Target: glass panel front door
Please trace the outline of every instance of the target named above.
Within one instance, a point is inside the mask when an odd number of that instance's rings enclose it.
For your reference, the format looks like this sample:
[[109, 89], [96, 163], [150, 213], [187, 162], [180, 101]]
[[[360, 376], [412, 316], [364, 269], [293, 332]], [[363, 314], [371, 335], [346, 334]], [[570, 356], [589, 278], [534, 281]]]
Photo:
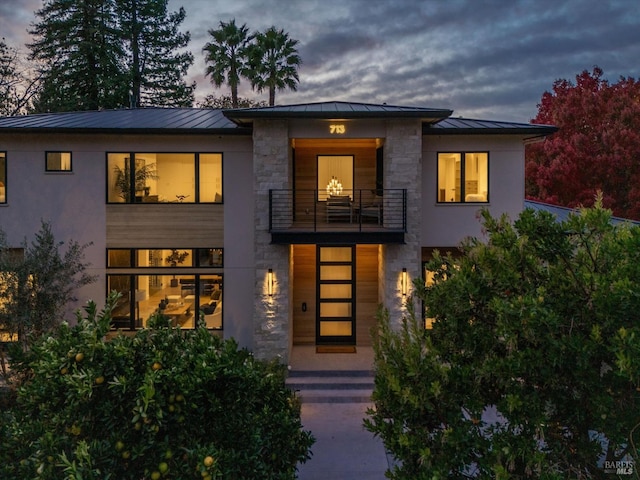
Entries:
[[319, 246], [317, 250], [318, 278], [317, 300], [316, 344], [321, 345], [355, 345], [355, 300], [354, 296], [355, 268], [355, 246], [337, 246], [327, 247]]

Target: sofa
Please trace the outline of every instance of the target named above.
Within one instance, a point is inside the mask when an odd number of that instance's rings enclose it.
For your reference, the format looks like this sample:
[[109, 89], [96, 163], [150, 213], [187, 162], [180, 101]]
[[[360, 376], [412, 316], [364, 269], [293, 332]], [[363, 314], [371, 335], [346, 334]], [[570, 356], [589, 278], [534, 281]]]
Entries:
[[222, 293], [219, 289], [212, 292], [210, 301], [204, 304], [200, 305], [200, 310], [202, 313], [205, 324], [207, 328], [218, 329], [222, 329]]

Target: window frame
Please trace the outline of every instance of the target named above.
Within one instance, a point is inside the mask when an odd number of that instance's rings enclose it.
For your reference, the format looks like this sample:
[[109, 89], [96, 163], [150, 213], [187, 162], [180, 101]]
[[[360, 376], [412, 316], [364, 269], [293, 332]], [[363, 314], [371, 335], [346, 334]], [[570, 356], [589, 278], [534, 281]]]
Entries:
[[[141, 308], [140, 303], [151, 300], [153, 306], [155, 301], [146, 297], [141, 299], [136, 296], [140, 292], [146, 292], [138, 289], [138, 277], [152, 276], [154, 272], [142, 271], [135, 272], [109, 273], [105, 276], [106, 297], [110, 294], [111, 278], [119, 277], [126, 280], [129, 289], [121, 291], [122, 295], [112, 312], [111, 330], [135, 331], [145, 328], [143, 324], [138, 322]], [[205, 284], [213, 286], [218, 285], [219, 297], [215, 299], [216, 304], [222, 302], [222, 305], [218, 305], [220, 309], [220, 327], [206, 327], [209, 331], [222, 333], [224, 329], [224, 272], [186, 273], [180, 274], [193, 279], [195, 287], [193, 297], [193, 306], [195, 311], [191, 320], [192, 324], [181, 327], [192, 331], [197, 328], [196, 318], [200, 317], [201, 312], [206, 315], [200, 308], [206, 300], [203, 291], [206, 295]], [[216, 276], [220, 280], [206, 278], [210, 276]], [[128, 323], [124, 326], [124, 321], [128, 318]], [[213, 309], [217, 305], [213, 303]]]
[[[316, 154], [316, 180], [318, 195], [318, 201], [326, 201], [330, 194], [326, 191], [327, 187], [327, 183], [324, 183], [326, 179], [321, 182], [320, 172], [321, 168], [320, 163], [332, 159], [341, 159], [350, 161], [350, 168], [345, 169], [351, 171], [347, 173], [350, 175], [350, 188], [344, 187], [340, 195], [347, 196], [352, 200], [353, 200], [355, 182], [355, 167], [356, 159], [354, 154], [337, 154]], [[339, 180], [345, 181], [345, 179], [336, 178]], [[332, 169], [328, 168], [326, 169], [330, 170]]]
[[[155, 305], [142, 305], [150, 299], [148, 295], [140, 301], [136, 296], [140, 292], [152, 293], [153, 289], [168, 289], [169, 299], [177, 293], [174, 289], [179, 288], [180, 296], [178, 305], [185, 305], [189, 302], [194, 302], [190, 308], [193, 316], [183, 328], [193, 328], [197, 326], [196, 319], [200, 318], [201, 308], [205, 304], [214, 308], [213, 320], [218, 318], [219, 326], [206, 327], [213, 332], [221, 332], [224, 328], [224, 304], [220, 304], [224, 296], [224, 271], [223, 267], [224, 251], [222, 247], [165, 247], [159, 248], [150, 247], [114, 248], [105, 249], [106, 280], [105, 285], [107, 296], [113, 287], [110, 279], [120, 277], [116, 282], [126, 284], [115, 311], [112, 327], [130, 331], [140, 329], [148, 316], [149, 308]], [[179, 264], [174, 267], [167, 262], [166, 258], [172, 250], [189, 253], [190, 264]], [[141, 265], [139, 260], [141, 251], [148, 255], [150, 251], [163, 252], [156, 258], [161, 260], [154, 265]], [[191, 299], [185, 296], [186, 287], [193, 284], [195, 287], [189, 295], [193, 295]], [[156, 277], [156, 279], [149, 278], [149, 284], [140, 285], [139, 277]], [[220, 291], [219, 298], [206, 297], [207, 293], [211, 294], [215, 289]], [[117, 253], [115, 260], [119, 260], [116, 265], [111, 265], [110, 253]], [[153, 298], [158, 302], [156, 290]], [[218, 258], [218, 263], [209, 263]], [[142, 310], [147, 310], [147, 314], [142, 315]], [[220, 310], [215, 310], [216, 303]]]
[[[486, 150], [460, 150], [458, 151], [449, 150], [445, 151], [437, 151], [436, 156], [436, 205], [454, 205], [469, 204], [473, 205], [490, 203], [491, 193], [490, 151]], [[466, 166], [467, 155], [472, 155], [474, 154], [486, 154], [487, 170], [487, 192], [485, 201], [476, 200], [472, 201], [467, 201], [465, 188]], [[441, 155], [460, 155], [460, 188], [461, 192], [459, 201], [448, 201], [440, 199], [440, 159]]]
[[[184, 269], [219, 269], [224, 268], [224, 248], [220, 247], [166, 247], [122, 248], [106, 248], [105, 266], [108, 270], [115, 269], [171, 269], [175, 268]], [[138, 253], [141, 251], [152, 251], [168, 250], [189, 251], [189, 255], [191, 259], [191, 265], [186, 265], [180, 264], [175, 266], [167, 265], [164, 260], [161, 265], [139, 265], [138, 260]], [[110, 252], [121, 252], [128, 256], [128, 261], [129, 265], [110, 265]], [[210, 264], [202, 264], [203, 254], [208, 251], [211, 255], [207, 255], [208, 258], [214, 255], [218, 255], [220, 259], [220, 263]]]
[[6, 205], [8, 202], [8, 183], [7, 179], [8, 175], [7, 151], [0, 151], [0, 184], [3, 188], [4, 192], [0, 192], [5, 194], [0, 196], [0, 205]]
[[[45, 151], [45, 173], [73, 173], [73, 156], [71, 151], [55, 150]], [[66, 154], [69, 153], [69, 169], [64, 169], [60, 168], [58, 169], [54, 169], [49, 167], [49, 154]]]
[[[112, 205], [127, 204], [143, 205], [148, 203], [156, 205], [161, 204], [173, 204], [177, 203], [186, 204], [203, 204], [216, 205], [224, 203], [224, 153], [221, 151], [168, 151], [141, 150], [137, 151], [107, 151], [105, 154], [105, 197], [106, 204]], [[131, 195], [129, 201], [110, 201], [110, 184], [109, 159], [111, 155], [124, 155], [129, 157], [131, 164], [135, 166], [136, 162], [136, 155], [146, 155], [144, 154], [161, 155], [194, 155], [193, 173], [194, 185], [194, 197], [193, 201], [188, 201], [184, 200], [178, 201], [146, 202], [138, 202], [135, 195]], [[201, 201], [200, 180], [200, 155], [220, 155], [220, 176], [221, 180], [220, 189], [220, 201], [208, 201]], [[130, 168], [130, 177], [135, 176], [135, 170]], [[130, 185], [135, 185], [134, 178], [130, 178]]]

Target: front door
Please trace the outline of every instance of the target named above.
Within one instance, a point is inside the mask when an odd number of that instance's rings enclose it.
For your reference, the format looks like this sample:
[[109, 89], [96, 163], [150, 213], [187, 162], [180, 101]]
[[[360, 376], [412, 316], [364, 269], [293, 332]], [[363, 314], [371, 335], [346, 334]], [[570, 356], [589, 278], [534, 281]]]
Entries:
[[316, 345], [356, 345], [355, 321], [355, 246], [317, 246], [317, 280]]

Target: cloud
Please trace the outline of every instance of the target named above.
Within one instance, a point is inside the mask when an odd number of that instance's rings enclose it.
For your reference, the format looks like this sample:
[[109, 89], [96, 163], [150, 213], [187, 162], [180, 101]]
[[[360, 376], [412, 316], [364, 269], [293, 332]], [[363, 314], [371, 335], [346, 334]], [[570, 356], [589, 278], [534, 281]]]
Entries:
[[[189, 72], [190, 80], [197, 80], [199, 99], [210, 93], [226, 95], [229, 89], [215, 90], [204, 76], [205, 66], [202, 48], [209, 39], [208, 30], [218, 28], [219, 22], [234, 19], [254, 31], [276, 26], [298, 41], [302, 64], [299, 70], [300, 82], [298, 92], [284, 91], [276, 94], [278, 104], [341, 100], [454, 108], [456, 115], [514, 121], [528, 121], [535, 116], [541, 96], [559, 78], [574, 79], [581, 71], [600, 66], [609, 80], [615, 82], [621, 76], [640, 77], [640, 10], [626, 0], [509, 0], [404, 0], [384, 1], [360, 0], [169, 0], [170, 11], [184, 6], [188, 15], [182, 28], [191, 32], [191, 47], [196, 62]], [[1, 0], [0, 5], [0, 30], [21, 45], [29, 38], [25, 30], [33, 20], [33, 11], [43, 4], [36, 0]], [[264, 99], [265, 95], [254, 93], [246, 81], [239, 86], [241, 96]]]
[[3, 0], [0, 3], [0, 36], [6, 39], [8, 45], [19, 50], [25, 50], [25, 43], [31, 40], [31, 36], [27, 32], [27, 31], [34, 19], [34, 13], [37, 9], [42, 8], [42, 1], [38, 0]]

